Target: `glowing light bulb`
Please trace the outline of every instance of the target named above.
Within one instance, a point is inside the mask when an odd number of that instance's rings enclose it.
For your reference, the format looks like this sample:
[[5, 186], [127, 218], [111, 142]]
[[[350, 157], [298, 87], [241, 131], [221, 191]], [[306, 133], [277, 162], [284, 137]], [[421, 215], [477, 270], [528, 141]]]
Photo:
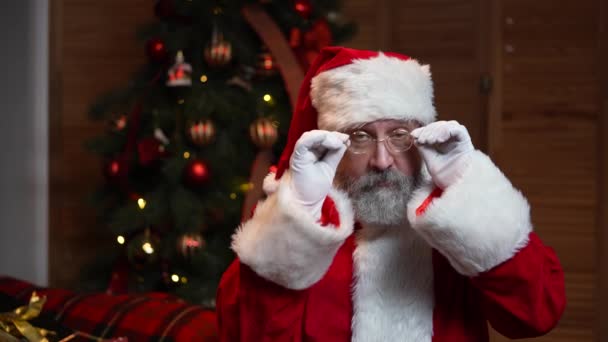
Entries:
[[142, 246], [142, 250], [147, 254], [153, 254], [154, 252], [154, 250], [152, 246], [149, 242], [145, 242]]
[[122, 235], [118, 235], [120, 236], [117, 236], [117, 242], [122, 245], [123, 244], [125, 243], [125, 239]]
[[241, 185], [239, 187], [242, 192], [246, 192], [252, 190], [254, 188], [254, 184], [252, 183], [245, 183]]
[[180, 278], [177, 274], [173, 274], [171, 277], [171, 280], [176, 283], [179, 282]]
[[143, 210], [145, 208], [146, 204], [146, 202], [144, 198], [139, 198], [137, 201], [139, 208]]

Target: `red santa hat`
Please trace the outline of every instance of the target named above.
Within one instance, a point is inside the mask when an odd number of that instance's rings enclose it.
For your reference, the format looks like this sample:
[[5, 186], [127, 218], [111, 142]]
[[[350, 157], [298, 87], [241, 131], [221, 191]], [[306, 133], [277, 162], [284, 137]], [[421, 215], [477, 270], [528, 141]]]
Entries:
[[287, 144], [280, 159], [276, 173], [276, 179], [280, 178], [289, 165], [289, 161], [296, 142], [304, 132], [316, 129], [340, 131], [374, 121], [383, 119], [414, 120], [425, 125], [435, 120], [436, 112], [433, 102], [433, 86], [429, 66], [420, 64], [415, 60], [407, 56], [395, 53], [358, 50], [341, 47], [326, 47], [312, 64], [305, 77], [298, 96], [289, 131]]

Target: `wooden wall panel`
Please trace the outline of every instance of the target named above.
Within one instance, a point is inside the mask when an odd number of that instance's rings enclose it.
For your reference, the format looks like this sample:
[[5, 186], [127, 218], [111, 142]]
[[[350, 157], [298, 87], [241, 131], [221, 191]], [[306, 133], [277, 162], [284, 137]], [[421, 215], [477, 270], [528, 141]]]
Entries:
[[597, 191], [599, 195], [598, 212], [597, 214], [599, 235], [597, 240], [597, 244], [599, 252], [598, 273], [598, 280], [596, 308], [595, 327], [597, 330], [596, 341], [604, 341], [608, 340], [608, 245], [608, 66], [606, 62], [608, 59], [608, 1], [600, 1], [599, 9], [598, 40], [599, 53], [596, 59], [598, 63], [600, 80], [599, 87], [601, 92], [599, 99], [601, 104], [598, 129], [599, 143], [599, 147], [597, 157], [599, 161], [598, 176], [599, 174], [599, 184]]
[[481, 116], [479, 82], [479, 57], [477, 49], [477, 0], [427, 0], [425, 1], [408, 1], [394, 2], [391, 12], [391, 50], [410, 55], [426, 64], [430, 64], [435, 86], [435, 100], [439, 118], [445, 120], [457, 120], [467, 126], [475, 144], [481, 144]]
[[596, 295], [595, 290], [598, 278], [597, 250], [598, 170], [598, 141], [597, 127], [599, 119], [597, 60], [598, 0], [555, 3], [548, 0], [527, 1], [523, 0], [504, 0], [502, 4], [502, 53], [503, 107], [501, 128], [503, 137], [502, 145], [496, 152], [494, 159], [515, 185], [523, 191], [530, 201], [535, 229], [546, 243], [554, 247], [563, 263], [566, 273], [567, 309], [557, 329], [547, 336], [534, 341], [593, 341]]
[[104, 123], [92, 123], [87, 116], [89, 105], [103, 92], [126, 84], [135, 68], [145, 62], [143, 48], [135, 42], [135, 28], [153, 18], [152, 6], [148, 0], [124, 1], [113, 0], [101, 1], [71, 0], [51, 1], [50, 122], [50, 232], [49, 250], [50, 286], [73, 287], [79, 279], [79, 269], [112, 243], [96, 223], [95, 212], [87, 203], [87, 198], [101, 182], [101, 163], [97, 156], [87, 153], [83, 146], [83, 142], [105, 130]]
[[347, 1], [342, 1], [344, 16], [350, 20], [354, 21], [358, 27], [357, 35], [343, 45], [354, 48], [378, 50], [383, 48], [383, 43], [388, 37], [387, 32], [382, 30], [382, 25], [386, 25], [387, 22], [383, 11], [386, 7], [389, 0], [379, 0], [375, 1], [363, 0], [351, 0]]

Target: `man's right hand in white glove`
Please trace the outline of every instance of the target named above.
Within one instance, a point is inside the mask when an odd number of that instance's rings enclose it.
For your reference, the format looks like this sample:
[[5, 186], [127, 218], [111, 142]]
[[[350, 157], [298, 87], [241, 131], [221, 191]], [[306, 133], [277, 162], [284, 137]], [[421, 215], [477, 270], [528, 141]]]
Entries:
[[293, 153], [290, 160], [291, 180], [290, 185], [295, 197], [295, 201], [305, 208], [309, 210], [315, 219], [320, 220], [322, 205], [331, 188], [337, 167], [347, 148], [348, 135], [342, 133], [319, 130], [312, 130], [304, 133], [296, 143]]

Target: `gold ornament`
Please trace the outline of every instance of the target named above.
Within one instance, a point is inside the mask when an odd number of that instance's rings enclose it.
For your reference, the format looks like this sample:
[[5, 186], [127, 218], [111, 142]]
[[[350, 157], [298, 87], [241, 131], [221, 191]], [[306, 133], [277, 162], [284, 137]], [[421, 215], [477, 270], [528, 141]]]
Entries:
[[181, 256], [187, 259], [191, 258], [196, 255], [200, 253], [204, 250], [206, 243], [201, 234], [199, 233], [188, 233], [179, 237], [177, 243], [177, 249]]
[[214, 26], [211, 40], [205, 48], [204, 53], [205, 60], [208, 65], [215, 67], [221, 67], [227, 65], [232, 59], [232, 46], [230, 42], [224, 39], [223, 35], [216, 26]]
[[204, 119], [191, 123], [185, 132], [192, 143], [198, 146], [202, 146], [206, 145], [211, 142], [214, 138], [216, 133], [214, 125], [212, 121], [208, 119]]
[[278, 133], [277, 124], [273, 122], [267, 118], [259, 118], [250, 125], [250, 135], [252, 140], [257, 147], [264, 148], [270, 148], [277, 141], [278, 137]]

